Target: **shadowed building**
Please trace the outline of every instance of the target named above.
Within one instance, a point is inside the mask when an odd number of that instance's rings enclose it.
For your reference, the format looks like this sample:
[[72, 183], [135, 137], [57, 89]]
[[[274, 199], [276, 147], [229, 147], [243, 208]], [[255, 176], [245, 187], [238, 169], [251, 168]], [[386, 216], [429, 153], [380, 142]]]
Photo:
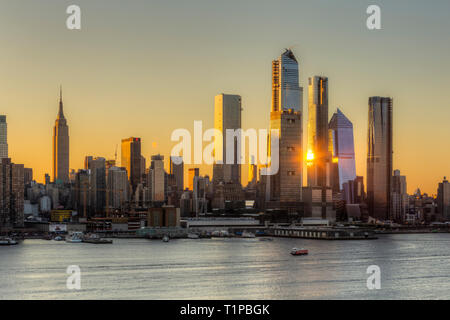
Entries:
[[0, 115], [0, 161], [4, 158], [8, 158], [8, 152], [7, 133], [7, 128], [6, 115]]
[[392, 130], [392, 122], [393, 102], [392, 98], [378, 97], [370, 97], [369, 102], [368, 127], [368, 145], [367, 168], [367, 198], [369, 215], [374, 218], [384, 220], [392, 219], [390, 207], [391, 207], [391, 188], [393, 161]]
[[62, 90], [60, 90], [59, 112], [55, 123], [53, 134], [53, 181], [55, 182], [60, 181], [58, 182], [69, 183], [69, 131], [66, 119], [65, 119], [63, 111]]
[[122, 140], [121, 149], [121, 166], [125, 168], [128, 174], [128, 178], [132, 188], [132, 196], [141, 180], [142, 174], [141, 169], [142, 165], [141, 150], [141, 138], [130, 137], [130, 138]]

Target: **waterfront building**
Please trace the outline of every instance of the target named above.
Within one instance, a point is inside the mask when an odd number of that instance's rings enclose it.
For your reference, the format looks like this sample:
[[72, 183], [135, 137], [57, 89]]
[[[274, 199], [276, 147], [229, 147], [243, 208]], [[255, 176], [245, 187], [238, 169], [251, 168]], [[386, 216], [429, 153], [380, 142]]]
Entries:
[[336, 222], [336, 212], [333, 207], [333, 193], [331, 187], [323, 187], [317, 186], [315, 187], [307, 187], [303, 188], [304, 215], [305, 219], [306, 218], [326, 219], [330, 222]]
[[[214, 120], [214, 128], [222, 133], [222, 136], [217, 136], [214, 141], [214, 150], [215, 162], [213, 172], [213, 179], [216, 184], [220, 181], [237, 183], [241, 183], [241, 166], [239, 162], [241, 151], [240, 149], [242, 136], [239, 130], [241, 127], [241, 114], [242, 110], [241, 103], [241, 96], [237, 95], [223, 94], [215, 95]], [[233, 130], [232, 140], [228, 140], [227, 130]], [[227, 161], [228, 156], [232, 161]]]
[[308, 186], [315, 187], [327, 187], [331, 186], [331, 156], [329, 148], [328, 115], [328, 78], [319, 76], [315, 76], [309, 79], [308, 96], [308, 137], [307, 160], [307, 176]]
[[355, 155], [354, 144], [353, 125], [351, 121], [344, 115], [340, 109], [338, 109], [333, 115], [329, 123], [329, 148], [332, 158], [333, 169], [332, 176], [332, 181], [331, 185], [334, 192], [338, 192], [342, 190], [345, 182], [356, 180], [356, 174]]
[[392, 212], [392, 217], [395, 221], [400, 222], [404, 222], [409, 212], [409, 197], [407, 193], [407, 187], [406, 176], [400, 175], [400, 170], [395, 170], [392, 179], [392, 192], [391, 196], [392, 206], [391, 208]]
[[[272, 61], [272, 103], [270, 117], [270, 129], [278, 132], [276, 138], [278, 138], [278, 155], [275, 155], [276, 150], [272, 144], [270, 144], [268, 155], [273, 159], [278, 159], [278, 167], [274, 162], [270, 166], [275, 170], [276, 166], [278, 170], [267, 176], [263, 179], [266, 186], [266, 201], [271, 203], [274, 207], [286, 206], [297, 208], [302, 196], [301, 190], [302, 186], [303, 146], [302, 141], [303, 137], [302, 132], [302, 94], [303, 90], [299, 85], [299, 78], [298, 63], [296, 58], [291, 50], [286, 50], [277, 60]], [[272, 141], [272, 134], [269, 141]]]
[[69, 183], [69, 130], [66, 119], [64, 115], [63, 109], [62, 94], [62, 90], [60, 90], [59, 112], [56, 120], [53, 132], [53, 182]]
[[438, 211], [441, 218], [442, 219], [446, 220], [450, 220], [450, 184], [446, 177], [445, 176], [443, 182], [439, 183], [437, 198]]
[[0, 115], [0, 162], [1, 160], [1, 159], [8, 158], [8, 151], [7, 132], [7, 128], [6, 115]]
[[141, 169], [142, 164], [141, 151], [141, 138], [132, 137], [122, 140], [121, 147], [121, 166], [125, 168], [128, 174], [128, 178], [132, 188], [133, 195], [137, 186], [141, 181], [142, 174]]
[[24, 194], [25, 190], [24, 183], [24, 164], [16, 164], [12, 163], [10, 158], [4, 158], [0, 160], [0, 230], [13, 227], [24, 227]]
[[367, 198], [369, 214], [372, 218], [383, 220], [390, 220], [392, 217], [390, 208], [391, 204], [391, 189], [393, 161], [393, 124], [392, 120], [393, 108], [393, 99], [386, 97], [369, 97], [369, 103], [368, 126], [368, 142], [367, 169]]
[[343, 184], [343, 197], [346, 204], [360, 204], [364, 202], [365, 200], [365, 196], [364, 181], [362, 176], [358, 176], [353, 180], [348, 181]]

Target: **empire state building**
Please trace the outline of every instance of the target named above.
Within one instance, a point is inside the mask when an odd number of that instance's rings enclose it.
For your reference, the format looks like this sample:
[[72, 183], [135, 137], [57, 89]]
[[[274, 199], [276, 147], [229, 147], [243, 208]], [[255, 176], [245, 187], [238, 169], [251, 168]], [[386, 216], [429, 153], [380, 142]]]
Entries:
[[55, 182], [59, 181], [65, 183], [69, 182], [69, 140], [68, 127], [67, 122], [64, 116], [63, 109], [62, 95], [62, 91], [60, 88], [60, 93], [59, 110], [57, 118], [55, 122], [53, 133], [53, 181]]

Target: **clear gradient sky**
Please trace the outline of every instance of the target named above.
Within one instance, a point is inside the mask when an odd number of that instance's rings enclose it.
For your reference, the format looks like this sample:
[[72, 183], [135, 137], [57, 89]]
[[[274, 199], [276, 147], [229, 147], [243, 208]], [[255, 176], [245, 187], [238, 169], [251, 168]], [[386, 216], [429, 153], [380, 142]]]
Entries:
[[[51, 173], [52, 153], [52, 131], [58, 108], [58, 86], [63, 85], [65, 113], [70, 131], [70, 167], [76, 169], [83, 167], [84, 155], [113, 158], [116, 145], [124, 138], [131, 136], [141, 137], [143, 141], [142, 151], [149, 165], [150, 156], [159, 152], [167, 158], [174, 143], [170, 142], [170, 134], [177, 128], [193, 129], [193, 120], [203, 120], [205, 127], [213, 127], [214, 95], [224, 92], [243, 96], [243, 128], [268, 128], [271, 90], [271, 61], [279, 56], [285, 47], [291, 47], [299, 60], [301, 84], [305, 89], [304, 106], [304, 129], [307, 117], [307, 78], [314, 75], [323, 75], [329, 78], [330, 117], [338, 106], [353, 123], [356, 147], [357, 175], [366, 175], [368, 97], [377, 95], [394, 97], [394, 167], [407, 176], [408, 192], [412, 193], [417, 187], [433, 195], [444, 175], [450, 176], [450, 18], [450, 1], [446, 0], [308, 0], [220, 0], [132, 0], [128, 1], [110, 0], [0, 0], [0, 114], [7, 114], [10, 155], [13, 161], [34, 169], [35, 179], [42, 181], [45, 172]], [[382, 10], [382, 31], [369, 31], [366, 27], [366, 8], [371, 4], [379, 4]], [[66, 28], [66, 7], [72, 4], [80, 5], [82, 12], [82, 31], [73, 31]]]

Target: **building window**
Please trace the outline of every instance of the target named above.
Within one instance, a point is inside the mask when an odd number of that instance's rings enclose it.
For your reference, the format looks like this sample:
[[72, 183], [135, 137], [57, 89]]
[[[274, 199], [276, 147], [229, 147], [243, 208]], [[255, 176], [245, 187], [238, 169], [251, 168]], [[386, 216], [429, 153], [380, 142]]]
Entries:
[[295, 176], [295, 171], [288, 171], [287, 174], [289, 176]]
[[295, 150], [295, 147], [287, 147], [287, 151], [292, 152], [296, 151]]

